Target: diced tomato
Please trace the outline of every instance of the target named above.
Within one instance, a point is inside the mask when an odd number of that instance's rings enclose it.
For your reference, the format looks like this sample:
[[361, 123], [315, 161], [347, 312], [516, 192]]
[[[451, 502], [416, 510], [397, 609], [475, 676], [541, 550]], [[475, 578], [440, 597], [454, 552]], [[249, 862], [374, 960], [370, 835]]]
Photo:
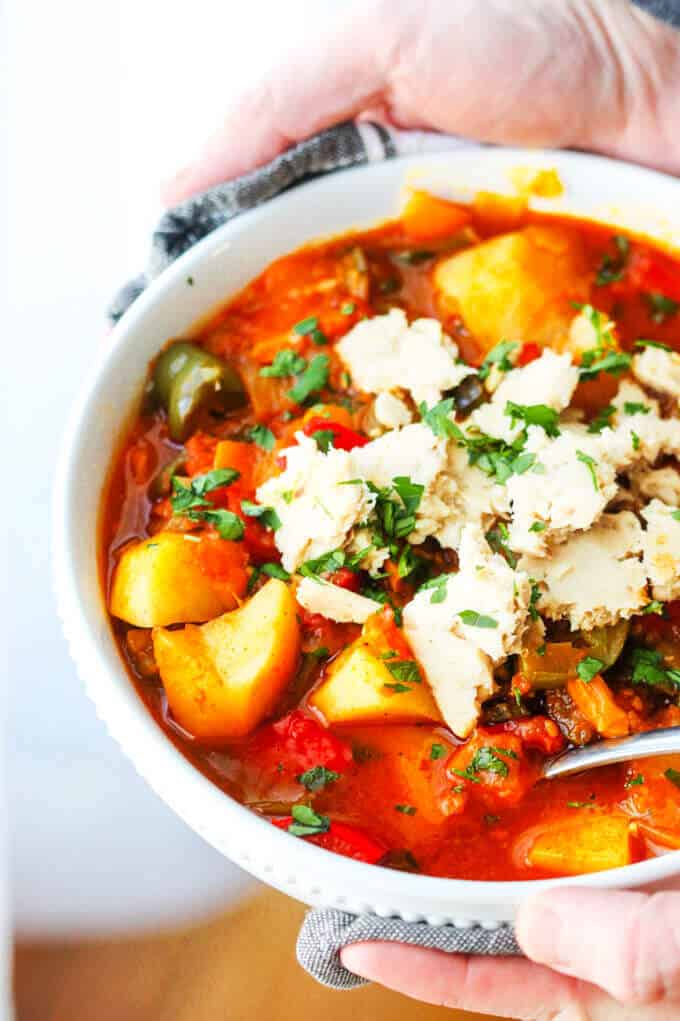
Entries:
[[628, 261], [625, 277], [625, 282], [633, 288], [647, 292], [659, 293], [675, 301], [680, 301], [680, 274], [678, 270], [677, 262], [657, 251], [636, 247], [632, 252]]
[[191, 436], [185, 445], [186, 458], [185, 463], [186, 471], [189, 476], [206, 473], [213, 468], [215, 453], [218, 442], [216, 438], [199, 431]]
[[361, 585], [361, 580], [358, 573], [347, 568], [343, 567], [328, 576], [328, 580], [335, 585], [354, 592], [359, 592]]
[[[387, 847], [358, 828], [344, 823], [332, 821], [327, 832], [303, 838], [325, 849], [359, 861], [375, 864], [386, 854]], [[272, 824], [283, 830], [287, 830], [293, 820], [291, 816], [271, 819]]]
[[353, 759], [350, 745], [338, 738], [312, 717], [299, 710], [294, 710], [283, 718], [259, 731], [255, 736], [253, 743], [258, 753], [274, 763], [279, 771], [297, 775], [317, 765], [323, 765], [332, 770], [342, 773], [352, 764]]
[[525, 366], [540, 357], [542, 353], [542, 348], [538, 344], [531, 342], [526, 342], [521, 346], [517, 360], [517, 365], [520, 367]]
[[557, 754], [566, 748], [566, 741], [555, 721], [546, 716], [536, 716], [522, 719], [512, 720], [494, 727], [488, 727], [486, 730], [517, 734], [525, 747], [535, 749], [547, 756]]
[[325, 431], [333, 433], [333, 445], [336, 449], [347, 450], [366, 445], [369, 441], [368, 437], [335, 421], [327, 419], [321, 416], [314, 416], [305, 423], [303, 430], [305, 435], [310, 436], [319, 431]]

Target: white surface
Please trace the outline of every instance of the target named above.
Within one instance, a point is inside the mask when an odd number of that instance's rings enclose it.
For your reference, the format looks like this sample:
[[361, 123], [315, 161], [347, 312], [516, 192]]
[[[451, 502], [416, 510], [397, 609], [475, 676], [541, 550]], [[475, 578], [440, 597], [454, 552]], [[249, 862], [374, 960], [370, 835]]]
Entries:
[[13, 891], [17, 927], [26, 934], [102, 931], [154, 924], [220, 907], [242, 884], [243, 876], [175, 817], [137, 776], [105, 732], [75, 675], [55, 614], [49, 571], [49, 504], [55, 455], [67, 412], [98, 347], [107, 343], [103, 309], [120, 283], [144, 263], [148, 234], [159, 213], [158, 182], [189, 159], [246, 79], [253, 79], [277, 54], [286, 37], [312, 30], [311, 13], [330, 6], [320, 0], [246, 3], [221, 0], [60, 0], [5, 0], [4, 23], [0, 38], [0, 123], [2, 348], [0, 415], [14, 440], [3, 444], [3, 475], [16, 495], [4, 503], [7, 568], [0, 573], [12, 586], [0, 589], [6, 632], [2, 643], [10, 689], [8, 739]]
[[[160, 731], [137, 698], [121, 666], [101, 600], [94, 551], [99, 489], [105, 476], [112, 439], [140, 392], [140, 381], [148, 360], [171, 331], [182, 331], [224, 293], [239, 288], [267, 261], [308, 239], [308, 208], [315, 208], [315, 230], [327, 235], [394, 214], [408, 171], [420, 166], [422, 187], [439, 180], [450, 193], [464, 198], [487, 181], [492, 190], [507, 190], [510, 169], [522, 163], [556, 167], [566, 188], [564, 197], [540, 204], [562, 213], [606, 214], [613, 203], [626, 201], [627, 215], [618, 221], [624, 227], [642, 215], [631, 196], [653, 193], [660, 208], [673, 210], [674, 219], [663, 228], [680, 242], [680, 181], [594, 157], [566, 154], [482, 150], [407, 161], [394, 161], [326, 177], [289, 192], [216, 231], [175, 263], [148, 289], [119, 324], [84, 383], [70, 423], [58, 473], [54, 523], [56, 572], [60, 610], [80, 674], [112, 733], [152, 786], [197, 832], [260, 879], [310, 904], [344, 905], [349, 910], [428, 920], [432, 924], [479, 922], [493, 926], [512, 917], [528, 892], [576, 882], [572, 879], [531, 882], [471, 882], [401, 874], [330, 854], [304, 841], [294, 839], [225, 796], [188, 763]], [[669, 886], [680, 879], [680, 852], [624, 868], [577, 878], [581, 886], [605, 887]], [[653, 217], [644, 218], [650, 232], [654, 227]]]

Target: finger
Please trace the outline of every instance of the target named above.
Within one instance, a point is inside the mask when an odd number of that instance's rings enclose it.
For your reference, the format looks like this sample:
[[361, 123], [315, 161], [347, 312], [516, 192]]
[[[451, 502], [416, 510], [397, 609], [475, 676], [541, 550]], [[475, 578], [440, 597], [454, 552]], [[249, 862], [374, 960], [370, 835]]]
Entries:
[[569, 1008], [588, 1001], [596, 993], [577, 981], [554, 973], [548, 969], [524, 960], [501, 958], [469, 957], [411, 946], [387, 943], [358, 943], [345, 948], [341, 953], [342, 962], [350, 971], [402, 993], [428, 1003], [526, 1021], [557, 1016], [562, 1010], [566, 1019]]
[[163, 198], [166, 203], [173, 204], [196, 192], [260, 166], [293, 144], [333, 124], [352, 117], [366, 107], [380, 103], [384, 77], [379, 52], [388, 45], [384, 33], [381, 41], [375, 28], [386, 29], [369, 21], [364, 13], [356, 7], [354, 12], [329, 25], [304, 47], [290, 52], [260, 83], [236, 104], [198, 158], [163, 186]]
[[517, 932], [522, 949], [532, 960], [599, 986], [623, 1003], [638, 1005], [680, 1001], [680, 893], [664, 893], [651, 896], [636, 892], [598, 891], [582, 889], [559, 889], [542, 894], [523, 905], [518, 917]]

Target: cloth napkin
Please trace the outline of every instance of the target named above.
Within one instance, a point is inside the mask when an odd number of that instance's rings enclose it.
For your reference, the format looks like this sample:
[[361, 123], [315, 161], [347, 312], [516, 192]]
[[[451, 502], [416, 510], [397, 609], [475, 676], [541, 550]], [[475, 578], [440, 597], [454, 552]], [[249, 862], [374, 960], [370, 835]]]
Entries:
[[[303, 182], [327, 173], [405, 155], [419, 155], [468, 148], [475, 144], [461, 138], [426, 132], [403, 132], [372, 122], [346, 122], [323, 132], [289, 149], [264, 167], [232, 181], [226, 182], [182, 203], [165, 214], [154, 233], [146, 270], [121, 288], [108, 309], [111, 320], [116, 322], [153, 279], [190, 247], [224, 223]], [[302, 967], [322, 984], [341, 991], [362, 985], [365, 981], [341, 965], [340, 950], [354, 942], [383, 941], [410, 944], [454, 953], [505, 956], [522, 955], [511, 924], [456, 926], [432, 926], [424, 922], [411, 922], [365, 914], [359, 917], [337, 909], [321, 908], [308, 911], [297, 941], [297, 958]], [[634, 0], [640, 7], [676, 25], [680, 25], [680, 0]]]

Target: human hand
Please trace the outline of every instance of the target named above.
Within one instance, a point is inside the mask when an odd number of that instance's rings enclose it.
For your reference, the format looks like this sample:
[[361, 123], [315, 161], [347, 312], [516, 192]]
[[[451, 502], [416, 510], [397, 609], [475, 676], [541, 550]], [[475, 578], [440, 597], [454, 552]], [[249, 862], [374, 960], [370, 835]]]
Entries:
[[170, 204], [266, 162], [290, 145], [337, 122], [367, 113], [401, 127], [433, 129], [497, 143], [581, 148], [626, 158], [680, 174], [680, 139], [676, 128], [680, 89], [680, 34], [623, 0], [411, 0], [364, 0], [343, 7], [340, 17], [301, 49], [285, 55], [264, 81], [236, 104], [197, 160], [166, 185], [163, 198]]
[[398, 944], [365, 943], [348, 946], [342, 953], [343, 964], [353, 972], [425, 1002], [528, 1021], [678, 1021], [680, 1014], [680, 893], [647, 894], [572, 888], [548, 891], [527, 902], [520, 910], [516, 928], [518, 939], [528, 960], [482, 957], [465, 957]]

